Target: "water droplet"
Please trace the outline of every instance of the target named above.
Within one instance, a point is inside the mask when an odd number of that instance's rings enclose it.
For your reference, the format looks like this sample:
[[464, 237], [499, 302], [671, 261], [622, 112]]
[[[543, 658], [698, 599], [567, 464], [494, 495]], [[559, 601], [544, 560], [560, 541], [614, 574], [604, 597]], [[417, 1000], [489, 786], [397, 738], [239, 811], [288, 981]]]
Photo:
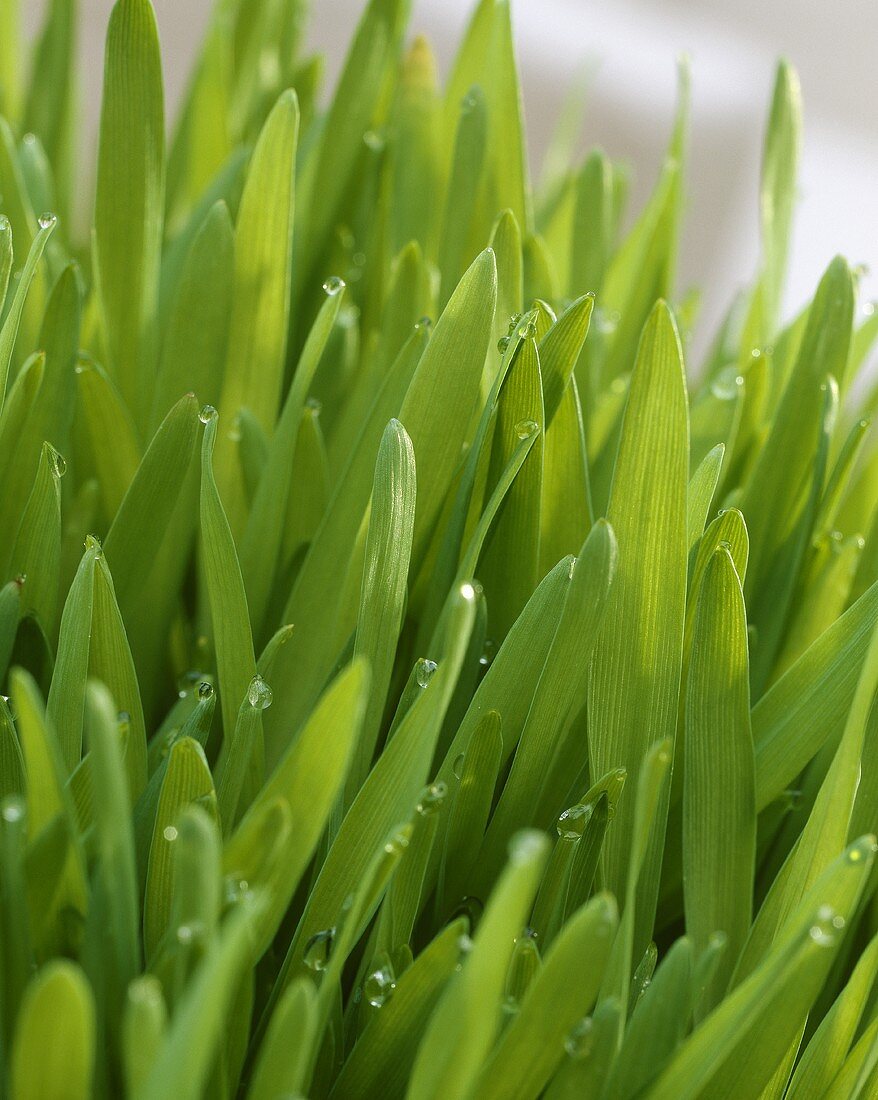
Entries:
[[508, 349], [510, 342], [510, 337], [506, 336], [502, 336], [498, 341], [497, 346], [498, 350], [501, 354], [505, 354]]
[[201, 681], [198, 686], [197, 693], [199, 700], [206, 701], [213, 697], [214, 693], [214, 688], [208, 681]]
[[51, 212], [47, 212], [40, 215], [38, 219], [38, 222], [41, 229], [45, 230], [54, 228], [57, 223], [57, 216]]
[[779, 795], [777, 800], [784, 812], [792, 811], [798, 808], [802, 801], [803, 793], [800, 789], [786, 789]]
[[515, 431], [518, 438], [523, 440], [532, 436], [538, 432], [538, 425], [533, 419], [522, 419], [515, 424]]
[[26, 584], [27, 580], [27, 573], [19, 573], [14, 579], [14, 583], [20, 588]]
[[830, 947], [834, 945], [837, 939], [837, 926], [833, 923], [838, 915], [829, 906], [821, 906], [816, 915], [814, 923], [809, 930], [809, 937], [820, 946]]
[[215, 407], [209, 404], [205, 404], [201, 409], [199, 413], [199, 420], [206, 425], [217, 419], [218, 413]]
[[248, 880], [242, 879], [237, 879], [232, 876], [228, 876], [224, 881], [224, 893], [225, 901], [228, 906], [239, 904], [249, 899], [251, 892]]
[[537, 333], [537, 325], [535, 320], [531, 319], [521, 328], [521, 336], [525, 339], [532, 339], [536, 337]]
[[385, 142], [381, 134], [374, 130], [369, 129], [363, 134], [363, 140], [367, 147], [374, 151], [380, 151], [384, 148]]
[[0, 812], [4, 821], [11, 824], [16, 823], [24, 819], [25, 815], [25, 804], [23, 799], [15, 794], [4, 799]]
[[481, 586], [468, 582], [466, 582], [460, 586], [460, 594], [462, 598], [468, 601], [476, 600], [477, 595], [481, 595]]
[[322, 402], [318, 399], [314, 397], [309, 397], [306, 402], [306, 408], [314, 418], [319, 417], [322, 411]]
[[616, 311], [607, 312], [599, 308], [595, 308], [593, 314], [593, 321], [599, 333], [604, 336], [610, 336], [616, 331], [620, 318], [620, 313]]
[[64, 476], [67, 470], [67, 463], [64, 457], [53, 447], [49, 444], [46, 444], [47, 452], [47, 456], [54, 476], [60, 479]]
[[849, 850], [847, 854], [847, 860], [851, 863], [858, 863], [862, 861], [870, 851], [875, 851], [870, 842], [856, 842]]
[[0, 215], [0, 232], [5, 232], [11, 230], [11, 224], [8, 217], [5, 215]]
[[199, 921], [193, 921], [193, 922], [181, 925], [177, 928], [176, 937], [178, 941], [181, 945], [187, 946], [204, 941], [206, 933], [205, 925]]
[[380, 958], [380, 963], [365, 979], [363, 985], [363, 994], [368, 1004], [375, 1008], [380, 1008], [391, 998], [396, 987], [396, 980], [394, 970], [390, 958], [383, 952]]
[[191, 669], [184, 672], [179, 676], [177, 681], [178, 697], [181, 699], [187, 698], [203, 680], [203, 673], [195, 669]]
[[95, 560], [100, 560], [103, 555], [101, 543], [99, 539], [95, 536], [90, 534], [86, 536], [85, 545], [85, 549], [94, 551]]
[[168, 825], [163, 829], [163, 836], [166, 841], [171, 842], [175, 841], [178, 837], [178, 831], [176, 827]]
[[613, 379], [609, 388], [611, 393], [621, 396], [627, 391], [629, 376], [624, 374], [624, 376]]
[[732, 367], [721, 372], [717, 379], [711, 385], [711, 393], [719, 400], [734, 400], [744, 383], [743, 377], [737, 373], [736, 368]]
[[518, 999], [511, 995], [506, 995], [503, 1000], [502, 1007], [503, 1015], [507, 1017], [513, 1017], [517, 1015], [520, 1010], [520, 1005]]
[[303, 959], [305, 963], [311, 970], [319, 972], [325, 970], [329, 960], [336, 931], [334, 926], [317, 932], [309, 938], [304, 948]]
[[485, 639], [482, 652], [479, 661], [480, 666], [484, 669], [488, 668], [493, 662], [496, 652], [496, 644], [490, 639]]
[[589, 1055], [593, 1042], [593, 1023], [591, 1017], [583, 1017], [570, 1031], [565, 1040], [564, 1047], [568, 1056], [577, 1061], [585, 1058]]
[[511, 337], [514, 333], [521, 319], [522, 315], [519, 313], [515, 313], [510, 318], [507, 329], [507, 334]]
[[876, 303], [872, 301], [868, 301], [863, 306], [863, 313], [868, 317], [873, 316], [876, 310]]
[[402, 854], [408, 846], [411, 838], [412, 830], [411, 825], [406, 825], [395, 831], [384, 845], [384, 850], [387, 855], [398, 856]]
[[273, 695], [271, 689], [261, 676], [257, 675], [251, 681], [248, 690], [248, 701], [252, 708], [262, 710], [266, 710], [271, 706], [273, 699]]
[[328, 296], [333, 297], [337, 295], [345, 289], [346, 283], [341, 277], [333, 275], [328, 277], [322, 285], [324, 291]]
[[432, 329], [433, 323], [431, 318], [425, 315], [419, 319], [415, 326], [417, 330], [427, 332], [429, 333]]
[[454, 774], [457, 779], [461, 779], [462, 777], [466, 758], [464, 753], [460, 753], [454, 760], [452, 768]]
[[421, 658], [417, 661], [415, 672], [417, 685], [422, 689], [427, 687], [437, 668], [437, 662], [426, 658]]
[[574, 840], [580, 839], [592, 814], [592, 807], [588, 805], [578, 804], [567, 809], [558, 817], [556, 826], [559, 837]]
[[424, 788], [418, 801], [416, 809], [421, 816], [428, 817], [439, 811], [447, 795], [447, 785], [440, 781]]
[[484, 910], [484, 906], [482, 902], [478, 897], [471, 895], [467, 895], [461, 899], [451, 916], [451, 921], [462, 916], [467, 918], [471, 932], [477, 924]]

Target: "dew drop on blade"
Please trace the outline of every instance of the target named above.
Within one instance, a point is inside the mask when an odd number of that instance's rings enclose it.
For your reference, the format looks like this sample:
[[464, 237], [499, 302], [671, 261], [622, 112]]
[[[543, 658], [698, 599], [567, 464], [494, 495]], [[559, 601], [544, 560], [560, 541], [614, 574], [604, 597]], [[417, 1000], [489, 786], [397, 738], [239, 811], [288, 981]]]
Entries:
[[328, 296], [333, 297], [339, 294], [346, 286], [345, 281], [339, 276], [332, 275], [327, 278], [322, 285], [324, 291]]
[[273, 694], [270, 687], [261, 676], [257, 675], [252, 679], [248, 688], [248, 701], [251, 707], [260, 710], [266, 710], [271, 706], [273, 699]]
[[306, 966], [312, 970], [319, 972], [325, 970], [330, 957], [335, 935], [335, 927], [319, 930], [308, 939], [304, 949], [303, 958]]
[[427, 687], [437, 668], [436, 662], [426, 658], [420, 658], [416, 665], [416, 681], [419, 687], [423, 689]]

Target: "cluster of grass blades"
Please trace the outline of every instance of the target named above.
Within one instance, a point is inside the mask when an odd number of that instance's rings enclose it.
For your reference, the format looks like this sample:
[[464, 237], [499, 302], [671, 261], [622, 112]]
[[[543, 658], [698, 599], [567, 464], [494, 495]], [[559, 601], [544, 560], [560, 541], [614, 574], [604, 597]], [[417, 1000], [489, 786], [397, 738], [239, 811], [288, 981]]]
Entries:
[[687, 76], [655, 192], [633, 221], [626, 216], [626, 171], [599, 151], [577, 159], [578, 102], [562, 118], [538, 186], [529, 181], [507, 0], [481, 0], [443, 88], [427, 43], [405, 39], [406, 0], [370, 0], [327, 109], [322, 108], [320, 59], [303, 54], [301, 0], [219, 0], [166, 151], [160, 53], [150, 0], [118, 0], [109, 21], [92, 233], [72, 230], [85, 177], [76, 166], [75, 0], [53, 0], [28, 73], [22, 71], [15, 0], [3, 0], [0, 33], [0, 558], [0, 1092], [18, 1100], [246, 1098], [250, 1100], [689, 1100], [878, 1097], [878, 705], [878, 452], [868, 426], [878, 395], [853, 384], [878, 330], [878, 315], [855, 312], [856, 272], [835, 258], [803, 311], [787, 325], [779, 318], [801, 135], [796, 75], [779, 66], [763, 150], [760, 265], [701, 363], [684, 371], [698, 297], [676, 298], [674, 272], [686, 173]]

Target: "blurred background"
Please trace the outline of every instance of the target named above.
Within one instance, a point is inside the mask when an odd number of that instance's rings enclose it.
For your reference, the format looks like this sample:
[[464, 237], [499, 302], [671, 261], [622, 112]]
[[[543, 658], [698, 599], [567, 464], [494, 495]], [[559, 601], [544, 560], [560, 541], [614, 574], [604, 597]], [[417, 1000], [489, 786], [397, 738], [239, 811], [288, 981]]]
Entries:
[[[632, 210], [637, 210], [654, 182], [670, 128], [674, 106], [676, 57], [685, 52], [692, 59], [693, 117], [686, 225], [681, 261], [680, 290], [697, 283], [704, 289], [700, 347], [739, 285], [750, 278], [757, 260], [757, 194], [762, 135], [776, 58], [784, 53], [798, 69], [803, 89], [805, 132], [799, 203], [792, 251], [786, 308], [791, 313], [812, 293], [822, 271], [836, 251], [869, 269], [861, 278], [860, 311], [878, 294], [878, 112], [876, 108], [875, 56], [878, 45], [878, 3], [868, 0], [672, 0], [621, 0], [600, 4], [582, 0], [512, 0], [532, 162], [536, 171], [566, 92], [585, 65], [590, 72], [583, 146], [599, 144], [612, 156], [632, 165]], [[154, 0], [162, 38], [169, 108], [178, 101], [213, 0]], [[309, 45], [327, 54], [329, 82], [333, 81], [352, 35], [363, 0], [313, 0]], [[427, 33], [443, 68], [447, 67], [471, 11], [473, 0], [415, 0], [411, 31]], [[82, 0], [84, 27], [81, 43], [86, 84], [82, 109], [93, 136], [99, 107], [104, 31], [113, 0]], [[43, 0], [33, 0], [24, 6], [30, 31], [42, 20]]]

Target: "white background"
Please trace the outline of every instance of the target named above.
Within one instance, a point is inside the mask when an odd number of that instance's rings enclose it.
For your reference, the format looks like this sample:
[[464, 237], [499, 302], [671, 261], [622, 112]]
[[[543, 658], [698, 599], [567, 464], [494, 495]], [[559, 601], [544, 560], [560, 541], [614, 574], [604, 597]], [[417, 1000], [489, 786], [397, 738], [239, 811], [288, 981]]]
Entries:
[[[811, 294], [823, 269], [836, 251], [873, 269], [863, 278], [860, 308], [878, 293], [878, 4], [870, 0], [650, 0], [512, 0], [530, 146], [536, 165], [570, 81], [585, 61], [598, 66], [589, 92], [584, 144], [601, 144], [610, 155], [628, 160], [634, 169], [635, 204], [642, 200], [655, 176], [673, 112], [676, 56], [687, 52], [693, 65], [693, 122], [688, 208], [682, 258], [681, 289], [695, 282], [704, 288], [703, 330], [714, 322], [736, 287], [753, 273], [757, 252], [757, 191], [760, 148], [775, 59], [784, 53], [800, 70], [805, 106], [805, 144], [787, 306], [789, 312]], [[209, 10], [211, 0], [154, 0], [162, 36], [169, 104], [176, 101]], [[314, 0], [309, 44], [327, 53], [332, 80], [351, 37], [362, 0]], [[471, 0], [415, 0], [411, 30], [426, 32], [445, 68], [471, 9]], [[83, 110], [92, 135], [99, 102], [104, 28], [112, 0], [82, 0], [84, 26], [81, 45], [86, 81]], [[29, 26], [37, 24], [43, 3], [24, 1]]]

